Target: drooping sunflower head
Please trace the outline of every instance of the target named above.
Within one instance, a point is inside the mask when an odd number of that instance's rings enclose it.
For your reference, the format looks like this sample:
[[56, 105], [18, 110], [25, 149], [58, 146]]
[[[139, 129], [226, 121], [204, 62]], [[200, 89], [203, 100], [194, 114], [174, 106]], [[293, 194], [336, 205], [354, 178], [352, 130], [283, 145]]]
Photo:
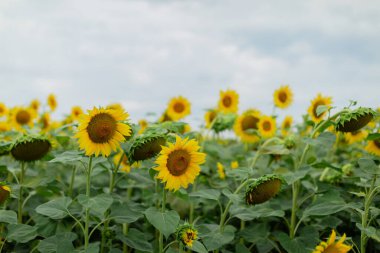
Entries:
[[359, 131], [349, 132], [344, 134], [344, 138], [345, 138], [348, 144], [352, 144], [354, 143], [363, 141], [368, 136], [368, 132], [365, 130], [357, 130]]
[[35, 112], [39, 112], [38, 111], [40, 107], [40, 101], [37, 99], [33, 99], [35, 100], [32, 100], [29, 106], [29, 107], [35, 111]]
[[47, 99], [47, 103], [51, 111], [55, 111], [57, 107], [57, 103], [56, 96], [53, 94], [49, 94], [49, 95]]
[[289, 132], [291, 129], [293, 121], [293, 117], [291, 116], [286, 116], [283, 121], [281, 125], [281, 131], [282, 135], [286, 136]]
[[266, 175], [259, 178], [247, 187], [245, 195], [245, 200], [248, 205], [254, 205], [263, 203], [274, 197], [274, 196], [278, 194], [281, 189], [281, 187], [284, 182], [283, 178], [277, 175]]
[[8, 109], [6, 105], [4, 103], [0, 102], [0, 117], [4, 116], [8, 113]]
[[185, 224], [179, 226], [176, 231], [176, 235], [177, 241], [181, 242], [184, 246], [192, 247], [193, 241], [197, 240], [198, 236], [198, 231], [190, 224], [186, 222]]
[[83, 114], [84, 113], [81, 107], [79, 106], [73, 106], [71, 109], [71, 116], [73, 120], [79, 120], [80, 118]]
[[14, 127], [20, 130], [27, 126], [32, 127], [33, 125], [33, 121], [36, 115], [34, 111], [30, 108], [22, 107], [15, 107], [14, 109], [13, 107], [11, 114], [12, 122]]
[[377, 156], [380, 156], [380, 138], [379, 138], [372, 140], [368, 141], [367, 146], [366, 144], [365, 150], [370, 153]]
[[177, 96], [179, 97], [175, 97], [170, 100], [168, 105], [167, 112], [168, 116], [172, 119], [176, 121], [181, 119], [185, 117], [191, 113], [191, 105], [189, 101], [185, 98], [181, 96]]
[[211, 109], [206, 112], [204, 116], [206, 124], [206, 128], [210, 128], [212, 125], [218, 114], [218, 113], [215, 109]]
[[128, 114], [122, 110], [117, 110], [101, 108], [94, 108], [92, 110], [88, 110], [88, 113], [83, 115], [79, 121], [78, 131], [75, 136], [78, 140], [79, 145], [82, 150], [85, 150], [86, 155], [89, 156], [94, 155], [98, 157], [100, 153], [104, 156], [109, 156], [113, 150], [114, 151], [120, 148], [120, 142], [125, 141], [125, 137], [131, 135], [131, 129], [129, 125], [123, 122], [128, 119]]
[[134, 163], [135, 162], [146, 160], [154, 157], [159, 154], [161, 150], [163, 145], [165, 145], [166, 141], [165, 135], [153, 132], [151, 133], [147, 133], [136, 137], [133, 142], [130, 148], [129, 153], [129, 160], [130, 164]]
[[5, 184], [6, 183], [1, 182], [0, 185], [0, 204], [2, 204], [9, 198], [11, 191], [10, 187]]
[[286, 86], [281, 86], [279, 89], [275, 90], [274, 95], [274, 105], [278, 107], [284, 109], [290, 106], [293, 100], [293, 93], [287, 84]]
[[258, 128], [258, 124], [260, 120], [261, 114], [258, 110], [248, 110], [237, 118], [234, 125], [234, 129], [235, 133], [239, 136], [242, 141], [248, 143], [254, 143], [258, 141], [260, 139], [257, 132]]
[[336, 121], [336, 131], [345, 132], [354, 132], [359, 130], [365, 126], [373, 119], [374, 115], [376, 115], [376, 112], [370, 108], [365, 108], [361, 107], [351, 111], [343, 112]]
[[233, 90], [227, 90], [225, 91], [220, 91], [220, 96], [218, 104], [218, 110], [224, 113], [237, 113], [238, 109], [239, 96], [237, 92]]
[[325, 242], [323, 241], [317, 246], [316, 247], [312, 253], [346, 253], [350, 251], [352, 247], [352, 246], [344, 244], [345, 238], [346, 240], [346, 236], [345, 234], [341, 237], [339, 241], [336, 242], [336, 234], [335, 230], [332, 230], [331, 234], [327, 241]]
[[318, 106], [326, 106], [329, 108], [331, 107], [332, 101], [331, 97], [325, 97], [320, 94], [318, 94], [316, 98], [313, 99], [310, 106], [308, 110], [308, 112], [313, 122], [318, 123], [323, 120], [323, 119], [327, 112], [326, 111], [320, 114], [317, 113], [317, 110]]
[[186, 138], [182, 139], [178, 136], [176, 136], [176, 142], [163, 147], [156, 161], [157, 167], [153, 168], [158, 171], [156, 178], [161, 179], [163, 183], [166, 183], [165, 189], [177, 191], [180, 187], [187, 188], [190, 183], [193, 183], [196, 177], [200, 172], [200, 166], [198, 165], [205, 163], [205, 154], [197, 151], [200, 149], [198, 142], [192, 139], [190, 140]]
[[17, 139], [12, 145], [10, 152], [15, 160], [23, 162], [31, 162], [39, 160], [45, 156], [50, 150], [52, 146], [51, 142], [47, 138], [43, 136], [29, 135], [23, 135]]
[[224, 171], [224, 167], [222, 163], [218, 162], [217, 163], [217, 171], [220, 179], [224, 180], [226, 176]]
[[261, 136], [265, 138], [269, 138], [274, 136], [276, 132], [276, 123], [274, 118], [269, 116], [262, 116], [258, 124], [258, 129]]

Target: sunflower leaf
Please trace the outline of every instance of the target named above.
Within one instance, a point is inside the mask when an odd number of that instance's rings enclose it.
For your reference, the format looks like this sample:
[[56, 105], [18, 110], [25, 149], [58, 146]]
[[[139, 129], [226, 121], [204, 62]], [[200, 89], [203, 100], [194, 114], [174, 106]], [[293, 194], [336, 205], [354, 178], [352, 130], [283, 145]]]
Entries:
[[154, 207], [152, 207], [145, 210], [144, 214], [149, 222], [162, 233], [164, 234], [167, 239], [171, 234], [175, 232], [178, 224], [180, 220], [180, 218], [179, 214], [175, 211], [174, 210], [161, 212], [161, 211]]

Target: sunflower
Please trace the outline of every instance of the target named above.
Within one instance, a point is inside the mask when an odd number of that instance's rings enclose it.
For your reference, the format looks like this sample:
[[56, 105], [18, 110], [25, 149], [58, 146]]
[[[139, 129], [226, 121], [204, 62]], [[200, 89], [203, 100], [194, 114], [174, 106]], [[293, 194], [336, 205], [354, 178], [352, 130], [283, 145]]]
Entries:
[[310, 106], [308, 110], [308, 112], [313, 122], [318, 123], [324, 119], [322, 118], [326, 115], [326, 111], [322, 113], [319, 115], [317, 114], [317, 110], [318, 106], [322, 106], [322, 105], [326, 106], [330, 108], [332, 103], [332, 101], [331, 97], [324, 97], [320, 94], [318, 94], [316, 98], [313, 99]]
[[196, 177], [200, 172], [200, 167], [199, 165], [205, 162], [205, 154], [197, 151], [201, 148], [195, 140], [183, 139], [176, 135], [176, 143], [170, 143], [167, 147], [163, 146], [158, 158], [156, 160], [157, 167], [154, 169], [158, 171], [156, 178], [160, 179], [166, 184], [165, 188], [167, 189], [177, 191], [180, 187], [187, 188], [189, 183], [193, 183]]
[[253, 143], [259, 141], [259, 137], [255, 131], [258, 130], [258, 124], [260, 120], [261, 115], [259, 111], [255, 110], [248, 110], [237, 118], [234, 125], [234, 129], [235, 133], [239, 136], [242, 141], [248, 143]]
[[336, 238], [336, 234], [335, 230], [332, 230], [332, 232], [330, 236], [326, 242], [323, 241], [317, 246], [316, 247], [312, 253], [346, 253], [350, 251], [352, 247], [352, 246], [344, 244], [344, 241], [346, 237], [345, 233], [338, 242], [335, 242]]
[[368, 152], [375, 155], [380, 156], [380, 138], [377, 139], [369, 141], [368, 142], [367, 146], [365, 148], [367, 151]]
[[46, 112], [47, 113], [43, 113], [40, 117], [39, 122], [41, 126], [41, 129], [44, 131], [50, 130], [49, 129], [51, 125], [51, 121], [50, 114]]
[[359, 142], [363, 140], [368, 136], [368, 132], [365, 130], [357, 130], [359, 131], [349, 132], [344, 134], [344, 136], [348, 144], [352, 144], [356, 142]]
[[54, 94], [49, 94], [48, 99], [47, 97], [47, 101], [49, 108], [52, 110], [50, 111], [55, 111], [55, 110], [57, 106], [57, 102], [56, 98]]
[[237, 113], [238, 109], [239, 96], [236, 91], [232, 90], [227, 90], [225, 91], [220, 91], [220, 96], [218, 104], [218, 110], [224, 113]]
[[7, 114], [8, 110], [8, 109], [5, 104], [0, 102], [0, 117], [3, 116], [5, 116]]
[[239, 162], [237, 161], [232, 161], [230, 165], [231, 168], [234, 169], [238, 168], [239, 166]]
[[9, 198], [11, 191], [10, 187], [6, 185], [2, 185], [4, 184], [2, 182], [0, 185], [0, 204], [2, 204]]
[[181, 96], [177, 96], [179, 97], [175, 97], [170, 100], [168, 105], [167, 112], [168, 116], [172, 119], [176, 121], [177, 120], [179, 120], [185, 117], [190, 114], [191, 110], [191, 105], [189, 101], [185, 98]]
[[40, 101], [37, 99], [33, 99], [35, 100], [32, 100], [29, 106], [31, 108], [36, 112], [38, 112], [38, 111], [40, 107]]
[[183, 244], [184, 245], [190, 247], [192, 247], [193, 241], [198, 239], [198, 232], [193, 226], [186, 222], [187, 223], [185, 223], [177, 228], [176, 235], [177, 240]]
[[126, 136], [130, 136], [131, 132], [131, 129], [129, 125], [121, 122], [128, 118], [128, 114], [122, 110], [117, 110], [94, 107], [92, 110], [88, 110], [88, 114], [84, 114], [82, 118], [79, 121], [78, 131], [75, 136], [78, 140], [79, 145], [81, 149], [85, 150], [86, 155], [89, 156], [94, 155], [98, 157], [100, 153], [104, 156], [109, 156], [112, 151], [116, 151], [120, 146], [120, 142], [124, 141]]
[[138, 121], [138, 123], [140, 127], [139, 132], [137, 133], [142, 134], [148, 126], [148, 121], [144, 119], [142, 119]]
[[83, 115], [83, 111], [81, 107], [79, 106], [73, 106], [71, 109], [71, 116], [73, 120], [79, 120], [79, 118]]
[[206, 112], [204, 116], [206, 124], [206, 128], [211, 128], [212, 124], [214, 120], [217, 116], [217, 111], [215, 109], [211, 109]]
[[25, 162], [31, 162], [39, 160], [45, 156], [52, 148], [52, 143], [45, 136], [33, 135], [23, 135], [14, 141], [11, 147], [10, 151], [14, 159], [18, 161]]
[[10, 124], [9, 123], [5, 121], [1, 121], [0, 124], [0, 132], [6, 132], [10, 130], [11, 128]]
[[258, 124], [258, 129], [262, 137], [264, 137], [269, 138], [274, 136], [276, 132], [276, 124], [275, 119], [269, 116], [262, 116]]
[[279, 89], [275, 90], [274, 95], [274, 105], [278, 107], [284, 109], [288, 107], [289, 107], [293, 100], [293, 93], [287, 84], [286, 86], [281, 86]]
[[283, 136], [284, 134], [284, 136], [288, 134], [293, 122], [293, 120], [292, 116], [286, 116], [283, 121], [281, 125], [281, 130]]
[[158, 121], [161, 123], [169, 121], [173, 121], [173, 120], [168, 114], [166, 110], [160, 117]]
[[21, 107], [16, 107], [12, 109], [11, 116], [12, 122], [14, 127], [20, 130], [24, 127], [27, 126], [32, 127], [33, 125], [33, 121], [35, 117], [35, 113], [31, 108]]
[[113, 104], [109, 104], [106, 108], [108, 109], [121, 110], [125, 111], [124, 110], [123, 106], [119, 103], [111, 103]]
[[219, 175], [219, 178], [223, 180], [225, 179], [225, 175], [224, 168], [223, 164], [219, 162], [217, 162], [217, 171]]
[[269, 175], [265, 175], [259, 178], [249, 185], [246, 190], [245, 196], [245, 200], [247, 204], [252, 205], [260, 204], [265, 202], [269, 200], [275, 196], [280, 192], [282, 184], [284, 183], [283, 177], [271, 174]]

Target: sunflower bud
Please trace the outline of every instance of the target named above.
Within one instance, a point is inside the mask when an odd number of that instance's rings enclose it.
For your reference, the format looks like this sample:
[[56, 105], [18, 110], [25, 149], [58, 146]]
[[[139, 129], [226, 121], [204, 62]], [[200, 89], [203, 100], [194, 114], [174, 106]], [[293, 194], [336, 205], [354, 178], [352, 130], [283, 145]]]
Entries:
[[359, 108], [348, 112], [342, 113], [336, 122], [336, 131], [345, 132], [354, 132], [359, 130], [368, 124], [373, 118], [376, 113], [375, 111], [374, 111], [370, 108], [365, 108], [361, 107]]
[[353, 170], [354, 166], [350, 163], [349, 164], [345, 164], [342, 168], [342, 170], [343, 174], [347, 176], [351, 176], [353, 174]]
[[176, 235], [177, 240], [183, 244], [184, 245], [190, 247], [192, 247], [193, 241], [198, 239], [198, 231], [190, 224], [186, 222], [187, 223], [185, 223], [177, 228]]
[[281, 176], [270, 174], [272, 175], [266, 175], [259, 178], [247, 187], [245, 195], [245, 200], [248, 205], [252, 205], [264, 203], [276, 195], [281, 189], [281, 187], [284, 182], [284, 181]]
[[52, 146], [50, 141], [46, 137], [40, 136], [24, 135], [16, 140], [13, 144], [10, 151], [12, 155], [16, 160], [24, 162], [30, 162], [38, 160], [42, 158], [48, 153]]
[[296, 144], [295, 137], [294, 135], [290, 135], [286, 137], [284, 141], [284, 144], [287, 149], [291, 149], [295, 147]]
[[7, 200], [10, 195], [11, 189], [6, 185], [2, 185], [4, 184], [0, 183], [0, 204], [2, 204]]
[[166, 141], [166, 139], [164, 135], [155, 133], [148, 133], [137, 137], [134, 141], [130, 149], [129, 154], [129, 160], [130, 164], [133, 164], [134, 162], [141, 161], [155, 157], [161, 150], [161, 146], [165, 145]]

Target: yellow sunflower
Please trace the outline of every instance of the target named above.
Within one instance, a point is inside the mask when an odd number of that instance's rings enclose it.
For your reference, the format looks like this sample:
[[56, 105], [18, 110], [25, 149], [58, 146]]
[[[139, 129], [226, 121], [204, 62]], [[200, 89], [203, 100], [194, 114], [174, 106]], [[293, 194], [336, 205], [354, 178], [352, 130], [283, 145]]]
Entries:
[[14, 127], [19, 130], [23, 129], [23, 127], [27, 126], [32, 127], [33, 125], [33, 121], [36, 115], [33, 109], [25, 107], [16, 107], [12, 109], [11, 114], [11, 119]]
[[323, 120], [323, 119], [327, 112], [324, 112], [318, 116], [317, 114], [317, 110], [318, 106], [324, 105], [328, 107], [331, 107], [332, 102], [332, 98], [330, 97], [324, 97], [320, 94], [318, 94], [316, 98], [313, 99], [310, 106], [308, 110], [308, 112], [313, 122], [318, 123]]
[[206, 127], [206, 128], [210, 128], [212, 123], [213, 123], [214, 120], [217, 116], [217, 111], [213, 109], [212, 110], [208, 110], [205, 114], [204, 119], [205, 117]]
[[41, 127], [42, 130], [44, 131], [48, 131], [50, 129], [51, 125], [51, 121], [50, 114], [48, 113], [43, 113], [40, 118], [38, 122], [40, 123]]
[[8, 110], [7, 106], [3, 103], [0, 102], [0, 117], [3, 116], [5, 116], [7, 114]]
[[166, 184], [165, 188], [167, 189], [177, 191], [180, 187], [187, 188], [189, 183], [193, 183], [196, 177], [200, 172], [200, 166], [198, 165], [205, 163], [205, 154], [197, 151], [201, 148], [195, 140], [189, 140], [188, 138], [182, 139], [177, 135], [175, 144], [171, 143], [167, 146], [163, 146], [161, 151], [156, 161], [157, 167], [153, 168], [158, 171], [156, 178], [160, 179]]
[[112, 103], [111, 105], [110, 103], [107, 107], [107, 109], [122, 110], [124, 110], [124, 106], [123, 108], [122, 104], [118, 103]]
[[218, 162], [217, 163], [217, 171], [219, 175], [219, 178], [223, 180], [224, 180], [226, 176], [225, 177], [224, 167], [222, 163]]
[[368, 152], [375, 155], [380, 156], [380, 138], [374, 140], [368, 141], [368, 143], [365, 148], [367, 151]]
[[83, 114], [84, 113], [81, 107], [79, 106], [73, 106], [71, 109], [71, 116], [73, 120], [79, 120], [79, 119]]
[[173, 120], [168, 114], [166, 110], [160, 117], [158, 121], [161, 123], [169, 121], [173, 121]]
[[344, 244], [344, 241], [346, 237], [345, 233], [338, 242], [335, 242], [336, 238], [336, 234], [335, 230], [332, 230], [332, 232], [330, 236], [326, 242], [323, 241], [317, 246], [316, 247], [312, 253], [346, 253], [350, 251], [352, 247], [352, 246]]
[[363, 140], [368, 137], [368, 132], [365, 130], [357, 130], [359, 131], [349, 132], [345, 133], [344, 136], [348, 144], [352, 144], [356, 142], [359, 142]]
[[116, 151], [120, 146], [120, 142], [124, 141], [126, 136], [130, 136], [131, 132], [131, 129], [129, 125], [121, 122], [128, 118], [128, 114], [122, 110], [117, 110], [101, 108], [94, 108], [92, 110], [88, 110], [88, 114], [84, 114], [79, 121], [78, 131], [75, 136], [78, 140], [79, 145], [81, 149], [85, 150], [86, 155], [89, 156], [94, 155], [98, 157], [100, 153], [104, 156], [109, 156], [112, 151]]
[[55, 111], [55, 110], [57, 106], [57, 102], [56, 98], [54, 94], [49, 94], [48, 99], [47, 97], [47, 101], [49, 108], [52, 110], [50, 111]]
[[40, 106], [40, 101], [37, 99], [33, 99], [35, 100], [32, 100], [29, 106], [31, 108], [35, 111], [37, 112], [39, 110]]
[[237, 161], [232, 161], [230, 165], [231, 168], [234, 169], [238, 168], [239, 166], [239, 162]]
[[0, 132], [6, 132], [10, 130], [11, 128], [10, 124], [9, 123], [5, 121], [1, 121], [0, 124]]
[[2, 204], [9, 198], [11, 191], [10, 187], [6, 185], [0, 185], [0, 204]]
[[260, 120], [261, 114], [259, 111], [255, 110], [248, 110], [237, 118], [234, 125], [234, 129], [235, 133], [239, 136], [242, 141], [248, 143], [254, 143], [260, 140], [260, 139], [256, 132], [253, 131], [258, 130], [258, 124]]
[[233, 90], [228, 90], [224, 91], [220, 91], [220, 96], [218, 106], [219, 111], [223, 112], [224, 113], [237, 113], [238, 109], [239, 96], [237, 92]]
[[283, 136], [284, 134], [284, 136], [288, 134], [291, 128], [293, 121], [293, 117], [291, 116], [286, 116], [283, 121], [281, 125], [281, 131]]
[[275, 119], [269, 116], [262, 116], [258, 124], [258, 129], [262, 137], [264, 137], [269, 138], [274, 136], [276, 132], [276, 124]]
[[148, 126], [148, 121], [144, 119], [142, 119], [138, 121], [138, 123], [140, 127], [140, 129], [138, 133], [141, 134], [143, 133]]
[[179, 96], [171, 99], [168, 105], [167, 112], [168, 116], [175, 121], [178, 120], [179, 120], [185, 117], [191, 113], [191, 105], [189, 101], [185, 98], [181, 96]]
[[279, 89], [275, 90], [274, 95], [274, 102], [275, 106], [280, 108], [284, 109], [290, 106], [293, 101], [293, 93], [287, 84], [286, 86], [281, 86]]

